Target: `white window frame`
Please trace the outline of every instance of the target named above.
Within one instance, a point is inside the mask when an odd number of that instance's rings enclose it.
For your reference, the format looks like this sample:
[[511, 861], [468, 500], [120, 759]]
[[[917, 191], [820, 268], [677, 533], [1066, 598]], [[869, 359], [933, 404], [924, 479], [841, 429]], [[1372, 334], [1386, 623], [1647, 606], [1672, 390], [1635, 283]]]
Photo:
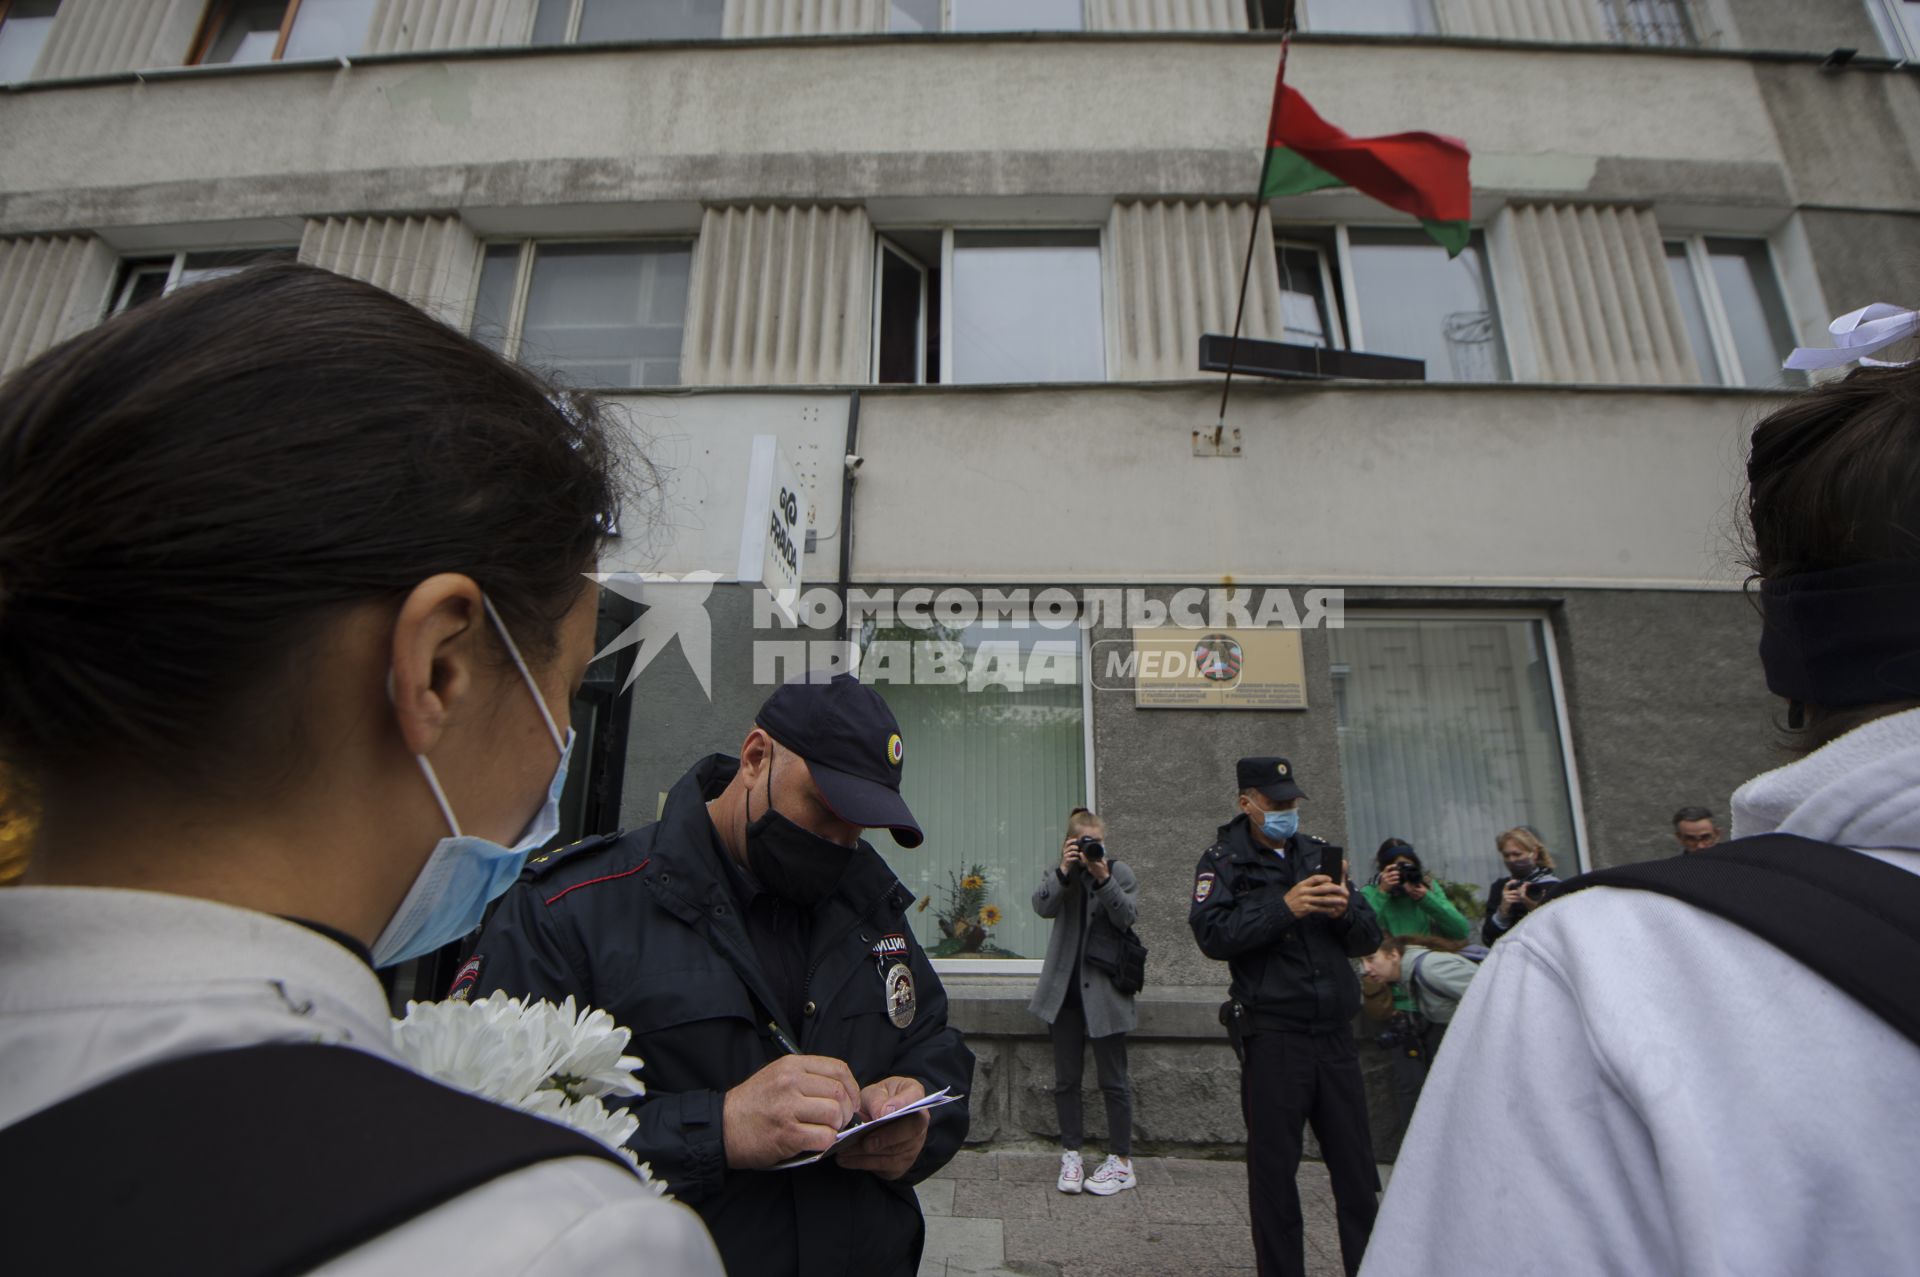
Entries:
[[[1417, 30], [1401, 33], [1362, 33], [1331, 30], [1329, 34], [1341, 34], [1370, 35], [1374, 38], [1386, 39], [1407, 38], [1428, 38], [1443, 34], [1438, 4], [1433, 0], [1408, 0], [1409, 4], [1417, 8], [1416, 21], [1423, 21], [1423, 25]], [[1325, 29], [1314, 26], [1313, 13], [1316, 5], [1322, 3], [1338, 4], [1341, 0], [1300, 0], [1297, 12], [1300, 32], [1311, 32]]]
[[[953, 33], [953, 8], [954, 0], [941, 0], [939, 34]], [[1087, 0], [1079, 0], [1081, 19], [1081, 26], [1075, 30], [1082, 32], [1089, 30]], [[933, 34], [913, 32], [893, 32], [891, 28], [891, 7], [889, 4], [887, 34]], [[985, 35], [990, 32], [970, 32], [966, 34]], [[1042, 28], [1038, 30], [1053, 31], [1061, 30], [1056, 28]], [[1021, 28], [1006, 28], [1010, 32], [1024, 30]]]
[[[1557, 650], [1558, 641], [1552, 611], [1524, 608], [1464, 608], [1458, 609], [1382, 608], [1350, 605], [1347, 616], [1367, 620], [1400, 621], [1531, 621], [1539, 624], [1549, 677], [1575, 844], [1578, 872], [1589, 872], [1592, 866], [1586, 819], [1562, 670]], [[1569, 876], [1561, 866], [1558, 871], [1562, 877]], [[1488, 838], [1497, 832], [1489, 829]]]
[[1920, 60], [1920, 35], [1909, 30], [1901, 16], [1903, 0], [1866, 0], [1870, 14], [1888, 50], [1888, 54], [1904, 63]]
[[[1386, 354], [1391, 352], [1369, 351], [1365, 343], [1363, 318], [1360, 314], [1352, 262], [1351, 231], [1404, 231], [1409, 229], [1403, 224], [1365, 222], [1332, 224], [1341, 290], [1339, 297], [1329, 296], [1330, 308], [1344, 324], [1346, 342], [1338, 348], [1357, 352]], [[1487, 226], [1470, 223], [1469, 230], [1480, 237], [1479, 248], [1498, 335], [1498, 352], [1508, 372], [1504, 380], [1487, 383], [1468, 382], [1443, 384], [1513, 384], [1517, 382], [1513, 353], [1508, 334], [1508, 309], [1502, 296], [1493, 262]], [[1276, 224], [1274, 231], [1277, 242], [1280, 237], [1280, 227]]]
[[[570, 7], [564, 34], [558, 43], [562, 45], [572, 45], [578, 43], [578, 34], [587, 0], [570, 0]], [[533, 24], [537, 21], [540, 4], [539, 0], [535, 0], [531, 7], [533, 12], [527, 30], [528, 40], [533, 36]], [[723, 33], [724, 31], [724, 6], [723, 8]]]
[[[1328, 349], [1347, 350], [1344, 318], [1342, 314], [1342, 294], [1335, 289], [1334, 270], [1325, 245], [1310, 241], [1292, 240], [1281, 237], [1276, 226], [1274, 239], [1276, 277], [1279, 269], [1278, 264], [1279, 253], [1283, 250], [1312, 252], [1321, 266], [1321, 283], [1329, 324]], [[1342, 277], [1343, 288], [1350, 287], [1350, 270]], [[1285, 279], [1279, 279], [1280, 289], [1285, 292]], [[1284, 330], [1284, 314], [1280, 319]]]
[[[1097, 813], [1093, 719], [1092, 656], [1092, 630], [1079, 626], [1080, 646], [1079, 660], [1083, 719], [1083, 805]], [[938, 975], [987, 975], [1005, 977], [1037, 977], [1043, 971], [1044, 959], [1014, 959], [929, 957]], [[1084, 592], [1081, 597], [1081, 607], [1085, 608]]]
[[927, 369], [926, 348], [927, 340], [929, 268], [883, 233], [876, 233], [876, 247], [873, 289], [873, 314], [869, 379], [874, 385], [899, 383], [881, 383], [881, 340], [883, 313], [883, 276], [887, 255], [891, 253], [916, 271], [920, 278], [920, 287], [915, 360], [916, 368], [914, 384], [925, 385]]
[[[219, 249], [201, 248], [149, 253], [125, 253], [120, 256], [120, 269], [126, 272], [127, 277], [119, 282], [110, 299], [107, 315], [117, 315], [126, 309], [135, 281], [135, 274], [139, 269], [156, 267], [160, 259], [171, 258], [160, 296], [165, 297], [178, 287], [189, 257], [210, 252], [277, 253], [298, 254], [298, 244], [274, 245], [269, 244], [251, 248]], [[237, 265], [234, 270], [246, 269]]]
[[[1737, 239], [1764, 245], [1775, 288], [1785, 309], [1790, 336], [1799, 332], [1799, 322], [1773, 243], [1769, 237], [1705, 232], [1679, 233], [1662, 232], [1663, 257], [1666, 245], [1677, 242], [1684, 245], [1688, 264], [1713, 345], [1712, 355], [1718, 363], [1721, 374], [1720, 386], [1727, 389], [1768, 388], [1779, 375], [1779, 369], [1769, 369], [1767, 379], [1752, 380], [1739, 359], [1729, 318], [1713, 275], [1706, 243], [1708, 239]], [[1704, 383], [1705, 368], [1699, 368]]]
[[[479, 297], [478, 285], [489, 250], [506, 245], [518, 246], [519, 255], [507, 318], [502, 327], [501, 356], [518, 364], [524, 325], [524, 311], [530, 287], [536, 251], [540, 246], [577, 243], [684, 247], [697, 255], [698, 236], [651, 236], [637, 237], [582, 234], [566, 236], [504, 236], [485, 240], [479, 245], [474, 278], [473, 302], [468, 311], [464, 332], [472, 336]], [[689, 285], [689, 306], [681, 320], [683, 339], [691, 317], [691, 275]], [[623, 390], [639, 390], [644, 388], [627, 387], [599, 393], [619, 393]]]
[[1112, 382], [1112, 358], [1108, 343], [1105, 273], [1108, 251], [1104, 228], [1078, 225], [1041, 226], [1028, 225], [946, 226], [942, 232], [941, 265], [941, 321], [940, 382], [944, 385], [954, 385], [952, 360], [956, 343], [953, 337], [954, 262], [956, 233], [1021, 235], [1082, 234], [1094, 236], [1102, 273], [1098, 321], [1103, 363], [1102, 382]]

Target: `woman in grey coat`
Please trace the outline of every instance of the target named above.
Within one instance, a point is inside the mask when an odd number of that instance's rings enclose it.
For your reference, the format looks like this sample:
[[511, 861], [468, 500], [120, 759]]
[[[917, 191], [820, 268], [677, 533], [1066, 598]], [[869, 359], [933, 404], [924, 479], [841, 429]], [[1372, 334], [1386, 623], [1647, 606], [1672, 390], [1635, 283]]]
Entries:
[[[1092, 811], [1077, 809], [1071, 814], [1059, 866], [1048, 869], [1032, 900], [1037, 914], [1054, 920], [1043, 968], [1030, 1009], [1050, 1025], [1055, 1065], [1055, 1096], [1064, 1157], [1057, 1186], [1062, 1192], [1108, 1195], [1136, 1186], [1130, 1155], [1132, 1092], [1127, 1070], [1125, 1035], [1136, 1026], [1135, 997], [1118, 992], [1107, 973], [1085, 961], [1089, 934], [1096, 928], [1123, 933], [1135, 921], [1137, 884], [1132, 869], [1104, 852], [1105, 825]], [[1084, 1132], [1081, 1090], [1086, 1042], [1091, 1040], [1108, 1120], [1110, 1155], [1091, 1177], [1085, 1175], [1081, 1153]]]

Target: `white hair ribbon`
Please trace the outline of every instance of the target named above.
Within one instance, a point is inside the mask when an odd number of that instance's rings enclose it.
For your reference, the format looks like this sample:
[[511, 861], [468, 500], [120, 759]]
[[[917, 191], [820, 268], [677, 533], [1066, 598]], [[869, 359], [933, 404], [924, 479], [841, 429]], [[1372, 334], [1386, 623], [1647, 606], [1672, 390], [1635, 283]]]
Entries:
[[1883, 303], [1874, 303], [1834, 319], [1828, 327], [1835, 340], [1835, 348], [1797, 347], [1783, 364], [1786, 369], [1807, 370], [1830, 368], [1857, 360], [1863, 366], [1900, 366], [1894, 363], [1865, 357], [1871, 352], [1904, 339], [1920, 336], [1920, 312]]

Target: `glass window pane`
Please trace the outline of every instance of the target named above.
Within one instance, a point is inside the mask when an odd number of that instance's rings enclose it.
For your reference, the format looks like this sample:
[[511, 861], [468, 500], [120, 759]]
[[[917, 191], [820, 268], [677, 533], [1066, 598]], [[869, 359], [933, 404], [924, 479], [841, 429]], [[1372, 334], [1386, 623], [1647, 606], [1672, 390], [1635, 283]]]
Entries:
[[0, 27], [0, 83], [24, 80], [30, 75], [50, 31], [60, 0], [15, 0]]
[[1605, 36], [1612, 41], [1643, 45], [1678, 47], [1690, 46], [1695, 42], [1684, 9], [1684, 0], [1596, 0]]
[[1431, 0], [1309, 0], [1304, 7], [1303, 29], [1312, 31], [1381, 34], [1426, 34], [1434, 30]]
[[1098, 237], [1074, 236], [1033, 237], [1040, 242], [1021, 242], [1015, 237], [988, 234], [956, 236], [952, 285], [952, 369], [955, 383], [1012, 383], [1103, 380], [1105, 376]]
[[1698, 283], [1691, 266], [1684, 241], [1668, 241], [1665, 246], [1667, 264], [1692, 349], [1704, 384], [1723, 385], [1724, 378], [1713, 344]]
[[235, 274], [251, 265], [274, 261], [292, 261], [297, 259], [297, 250], [292, 248], [200, 252], [187, 254], [181, 270], [170, 291]]
[[1349, 298], [1349, 314], [1357, 313], [1366, 352], [1424, 359], [1429, 381], [1503, 381], [1509, 374], [1480, 233], [1475, 232], [1469, 247], [1453, 260], [1421, 231], [1354, 230], [1350, 237], [1354, 296]]
[[889, 12], [889, 31], [899, 33], [937, 32], [941, 30], [941, 0], [891, 0]]
[[722, 35], [723, 0], [584, 0], [577, 40], [581, 43], [639, 40], [695, 39], [718, 38]]
[[1084, 21], [1081, 0], [952, 0], [952, 30], [958, 32], [1058, 30], [1084, 30]]
[[[1057, 861], [1069, 811], [1084, 801], [1085, 755], [1079, 631], [1004, 622], [958, 629], [882, 628], [864, 648], [862, 679], [881, 693], [900, 721], [905, 750], [901, 793], [923, 827], [926, 842], [914, 851], [902, 851], [885, 835], [872, 839], [896, 874], [927, 905], [908, 910], [917, 939], [936, 957], [1042, 959], [1052, 923], [1033, 913], [1031, 891]], [[940, 681], [935, 668], [962, 670], [959, 682]], [[960, 883], [977, 869], [982, 882], [971, 890]], [[1115, 857], [1129, 859], [1125, 845], [1114, 845]]]
[[350, 57], [364, 51], [369, 33], [376, 0], [302, 0], [282, 59]]
[[540, 0], [530, 41], [533, 46], [559, 45], [566, 42], [567, 30], [571, 17], [573, 0]]
[[1440, 879], [1472, 887], [1472, 914], [1477, 914], [1489, 885], [1505, 875], [1493, 841], [1500, 831], [1525, 824], [1540, 833], [1563, 876], [1578, 872], [1573, 816], [1551, 677], [1542, 643], [1551, 640], [1541, 621], [1525, 619], [1372, 619], [1349, 609], [1344, 629], [1328, 630], [1333, 665], [1344, 668], [1339, 695], [1346, 711], [1337, 731], [1347, 802], [1350, 857], [1357, 875], [1369, 875], [1375, 850], [1388, 837], [1406, 838]]
[[519, 360], [549, 371], [568, 384], [585, 388], [620, 388], [677, 384], [691, 256], [690, 246], [588, 243], [540, 245], [537, 249], [524, 313]]
[[124, 263], [121, 287], [117, 290], [113, 314], [130, 309], [162, 296], [172, 267], [171, 258], [140, 262]]
[[210, 64], [251, 64], [271, 61], [279, 38], [279, 31], [286, 12], [286, 0], [241, 0], [227, 18], [204, 61]]
[[478, 287], [471, 335], [482, 344], [497, 352], [504, 353], [522, 252], [520, 243], [489, 245], [485, 252]]
[[1785, 373], [1780, 365], [1793, 348], [1791, 327], [1765, 241], [1709, 238], [1706, 243], [1710, 267], [1730, 329], [1739, 365], [1739, 384], [1757, 387], [1805, 383], [1802, 375]]
[[1331, 330], [1325, 294], [1325, 279], [1320, 252], [1310, 248], [1280, 247], [1277, 254], [1280, 279], [1284, 342], [1324, 347], [1329, 347]]

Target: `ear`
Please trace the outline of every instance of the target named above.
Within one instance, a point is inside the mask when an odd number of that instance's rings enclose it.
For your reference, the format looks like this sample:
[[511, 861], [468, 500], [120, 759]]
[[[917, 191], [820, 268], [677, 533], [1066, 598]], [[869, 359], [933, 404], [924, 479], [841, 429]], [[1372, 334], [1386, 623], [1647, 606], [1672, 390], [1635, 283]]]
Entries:
[[771, 737], [757, 725], [748, 734], [741, 747], [740, 758], [740, 775], [742, 780], [750, 786], [759, 785], [765, 782], [767, 769], [772, 765], [777, 747]]
[[396, 618], [392, 640], [390, 693], [397, 722], [409, 752], [426, 755], [439, 743], [456, 712], [475, 686], [480, 628], [485, 624], [480, 589], [472, 579], [460, 574], [439, 574], [420, 583], [403, 601]]

